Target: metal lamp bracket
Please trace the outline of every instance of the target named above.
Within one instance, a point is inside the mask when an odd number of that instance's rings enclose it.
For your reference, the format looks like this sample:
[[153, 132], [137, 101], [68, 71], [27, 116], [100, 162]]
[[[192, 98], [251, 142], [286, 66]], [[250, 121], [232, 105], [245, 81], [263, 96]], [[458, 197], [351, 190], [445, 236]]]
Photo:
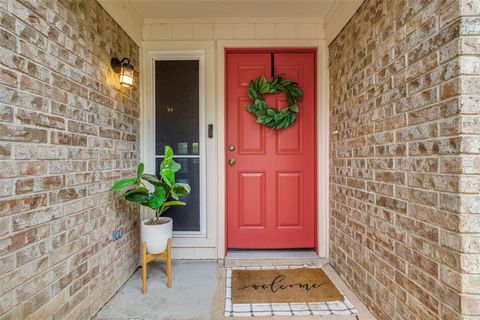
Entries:
[[115, 73], [120, 73], [121, 69], [122, 66], [124, 62], [128, 63], [129, 64], [130, 62], [128, 58], [124, 58], [121, 60], [116, 57], [113, 57], [111, 60], [111, 66]]

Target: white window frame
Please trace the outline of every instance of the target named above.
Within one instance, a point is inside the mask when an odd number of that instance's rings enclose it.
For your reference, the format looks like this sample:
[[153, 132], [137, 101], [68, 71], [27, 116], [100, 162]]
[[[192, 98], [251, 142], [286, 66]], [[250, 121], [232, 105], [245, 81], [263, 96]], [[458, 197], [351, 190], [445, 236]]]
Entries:
[[[206, 111], [206, 97], [205, 50], [183, 50], [179, 51], [175, 51], [166, 51], [150, 52], [149, 55], [150, 60], [148, 64], [151, 71], [151, 84], [150, 88], [152, 105], [151, 111], [152, 119], [150, 123], [153, 148], [149, 149], [153, 151], [147, 153], [146, 156], [152, 159], [158, 158], [155, 151], [156, 141], [155, 129], [156, 129], [155, 115], [156, 110], [155, 91], [155, 61], [195, 60], [199, 62], [199, 155], [200, 165], [199, 180], [200, 192], [199, 196], [200, 212], [200, 231], [174, 231], [172, 236], [179, 238], [206, 237], [207, 230], [206, 229], [206, 210], [206, 143], [206, 121], [205, 117]], [[179, 155], [178, 158], [197, 158], [190, 156], [183, 156]], [[155, 170], [155, 161], [153, 161], [153, 169], [149, 171]]]

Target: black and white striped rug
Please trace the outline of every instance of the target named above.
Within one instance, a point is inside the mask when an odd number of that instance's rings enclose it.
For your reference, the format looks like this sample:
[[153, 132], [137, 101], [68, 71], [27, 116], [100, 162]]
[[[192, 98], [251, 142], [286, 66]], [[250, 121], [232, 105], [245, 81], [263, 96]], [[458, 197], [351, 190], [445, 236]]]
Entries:
[[247, 270], [285, 269], [304, 268], [319, 268], [314, 266], [296, 266], [277, 266], [247, 267], [227, 268], [226, 289], [225, 316], [236, 317], [269, 316], [291, 316], [320, 315], [349, 315], [356, 314], [357, 310], [349, 300], [345, 297], [343, 301], [314, 302], [296, 303], [262, 303], [232, 304], [232, 272], [234, 269]]

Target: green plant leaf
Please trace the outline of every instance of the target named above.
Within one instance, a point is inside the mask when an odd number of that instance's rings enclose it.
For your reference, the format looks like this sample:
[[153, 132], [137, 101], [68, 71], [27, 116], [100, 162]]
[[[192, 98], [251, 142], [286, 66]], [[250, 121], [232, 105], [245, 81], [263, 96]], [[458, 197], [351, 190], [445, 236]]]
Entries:
[[298, 104], [294, 104], [290, 106], [290, 109], [295, 112], [298, 112], [299, 111], [299, 107]]
[[267, 110], [267, 114], [270, 116], [274, 116], [277, 112], [277, 110], [272, 108], [268, 108]]
[[181, 166], [180, 164], [176, 162], [172, 159], [168, 164], [169, 165], [164, 166], [164, 169], [170, 169], [174, 171], [174, 172], [178, 172], [181, 168]]
[[127, 201], [140, 204], [145, 205], [148, 203], [149, 194], [144, 192], [133, 192], [124, 197], [126, 201], [127, 199]]
[[166, 197], [166, 191], [164, 187], [162, 186], [157, 186], [155, 189], [154, 194], [159, 197], [161, 197], [165, 199]]
[[256, 106], [260, 109], [266, 109], [267, 107], [266, 103], [264, 101], [260, 99], [256, 99], [254, 102]]
[[169, 146], [165, 146], [164, 153], [164, 158], [161, 163], [161, 169], [166, 168], [168, 168], [173, 160], [173, 154], [174, 156], [173, 149]]
[[155, 186], [160, 185], [163, 183], [154, 175], [150, 174], [144, 174], [140, 177]]
[[161, 186], [156, 186], [155, 191], [151, 194], [150, 195], [148, 199], [148, 203], [151, 208], [155, 210], [159, 208], [163, 205], [166, 199], [166, 193], [165, 189]]
[[149, 190], [147, 188], [143, 187], [136, 187], [138, 188], [131, 189], [127, 191], [122, 195], [119, 197], [122, 199], [126, 199], [127, 196], [131, 194], [138, 193], [143, 193], [148, 195], [149, 194]]
[[170, 187], [172, 187], [175, 183], [175, 174], [173, 170], [168, 168], [165, 168], [160, 171], [160, 174], [164, 182]]
[[173, 189], [176, 194], [180, 196], [184, 196], [188, 195], [191, 191], [191, 187], [188, 184], [184, 183], [175, 183]]
[[160, 165], [160, 170], [161, 170], [168, 167], [170, 164], [172, 160], [172, 159], [163, 158], [163, 159]]
[[278, 121], [275, 128], [279, 129], [284, 128], [285, 123], [286, 123], [285, 119], [281, 119], [283, 120]]
[[251, 79], [249, 82], [248, 92], [250, 99], [254, 100], [257, 99], [258, 96], [256, 91], [255, 88], [254, 82]]
[[141, 163], [138, 165], [137, 172], [137, 179], [139, 180], [144, 171], [144, 167], [145, 167], [143, 163]]
[[260, 88], [266, 84], [267, 82], [266, 78], [263, 76], [262, 76], [258, 78], [257, 88]]
[[303, 91], [296, 85], [291, 88], [291, 92], [297, 97], [302, 97], [303, 95]]
[[174, 156], [173, 149], [169, 146], [165, 146], [164, 153], [165, 158], [173, 159], [173, 154]]
[[258, 111], [258, 107], [255, 105], [250, 105], [248, 106], [247, 107], [247, 111], [249, 111], [249, 112], [254, 114]]
[[271, 88], [275, 88], [275, 87], [279, 81], [280, 79], [280, 77], [279, 76], [275, 76], [275, 78], [274, 76], [270, 82], [270, 84]]
[[151, 195], [148, 199], [148, 203], [149, 207], [155, 210], [159, 209], [162, 205], [164, 203], [164, 199], [155, 195]]
[[291, 124], [295, 123], [296, 119], [296, 115], [294, 114], [290, 114], [290, 124]]
[[269, 84], [265, 82], [266, 83], [262, 83], [259, 89], [259, 92], [262, 94], [266, 93], [270, 90], [270, 86]]
[[128, 178], [126, 179], [122, 179], [118, 181], [113, 185], [111, 189], [114, 190], [118, 190], [137, 184], [137, 179], [132, 178]]
[[179, 197], [188, 195], [188, 194], [190, 191], [190, 187], [188, 184], [182, 183], [175, 183], [173, 187], [171, 188], [170, 193], [171, 197], [176, 200], [179, 200]]
[[181, 201], [169, 201], [164, 203], [164, 206], [175, 206], [179, 205], [178, 206], [182, 205], [182, 206], [186, 205], [186, 203]]
[[290, 106], [294, 104], [296, 104], [296, 100], [295, 97], [291, 96], [293, 95], [288, 94], [287, 97], [288, 102]]
[[174, 189], [171, 189], [170, 191], [170, 195], [173, 199], [178, 200], [179, 200], [179, 195], [177, 195]]

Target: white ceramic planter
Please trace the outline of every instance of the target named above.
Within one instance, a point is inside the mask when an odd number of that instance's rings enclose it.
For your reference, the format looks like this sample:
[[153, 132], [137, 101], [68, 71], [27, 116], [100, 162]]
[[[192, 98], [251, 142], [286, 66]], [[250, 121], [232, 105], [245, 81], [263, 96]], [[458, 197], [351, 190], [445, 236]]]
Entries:
[[142, 220], [141, 224], [141, 239], [142, 243], [146, 241], [147, 247], [147, 252], [153, 254], [159, 253], [165, 251], [167, 247], [167, 241], [172, 238], [172, 219], [168, 217], [160, 217], [160, 220], [168, 222], [158, 225], [148, 225], [144, 224], [151, 219]]

